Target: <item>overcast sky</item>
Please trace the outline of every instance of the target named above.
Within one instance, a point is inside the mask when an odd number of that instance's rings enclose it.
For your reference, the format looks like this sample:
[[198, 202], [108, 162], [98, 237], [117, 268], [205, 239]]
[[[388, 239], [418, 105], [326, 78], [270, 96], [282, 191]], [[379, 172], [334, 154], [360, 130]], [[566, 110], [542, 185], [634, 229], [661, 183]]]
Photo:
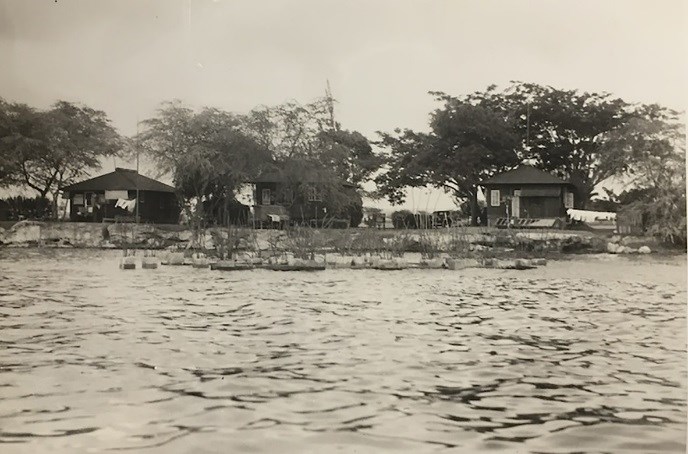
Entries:
[[[686, 1], [680, 0], [567, 1], [473, 0], [429, 1], [377, 0], [354, 1], [288, 0], [241, 1], [237, 0], [0, 0], [0, 97], [44, 108], [59, 99], [81, 102], [107, 112], [122, 134], [134, 134], [137, 121], [151, 116], [161, 101], [178, 98], [195, 107], [208, 105], [243, 113], [260, 104], [274, 105], [291, 99], [306, 102], [323, 95], [328, 78], [337, 102], [336, 115], [342, 126], [374, 138], [376, 130], [390, 131], [396, 127], [427, 128], [428, 113], [435, 106], [427, 91], [438, 90], [457, 95], [518, 80], [589, 91], [607, 91], [633, 102], [657, 102], [683, 111], [688, 101], [686, 86], [688, 45]], [[449, 199], [416, 190], [409, 208], [444, 208]]]

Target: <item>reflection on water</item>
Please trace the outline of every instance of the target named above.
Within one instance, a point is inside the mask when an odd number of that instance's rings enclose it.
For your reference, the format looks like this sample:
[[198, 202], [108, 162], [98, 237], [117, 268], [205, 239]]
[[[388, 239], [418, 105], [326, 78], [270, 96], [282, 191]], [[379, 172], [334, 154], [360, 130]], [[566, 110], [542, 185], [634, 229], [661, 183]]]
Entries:
[[48, 250], [0, 250], [0, 452], [8, 452], [125, 450], [159, 452], [331, 452], [453, 452], [679, 452], [685, 450], [686, 375], [685, 264], [587, 258], [530, 271], [486, 270], [329, 271], [300, 274], [256, 270], [225, 273], [174, 266], [155, 270], [119, 271], [115, 252]]

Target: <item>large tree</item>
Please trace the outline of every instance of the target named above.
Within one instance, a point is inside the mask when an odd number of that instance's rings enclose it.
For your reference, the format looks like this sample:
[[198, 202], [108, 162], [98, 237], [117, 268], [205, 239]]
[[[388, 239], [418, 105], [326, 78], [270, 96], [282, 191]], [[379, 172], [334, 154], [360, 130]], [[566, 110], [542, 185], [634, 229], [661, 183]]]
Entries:
[[333, 106], [334, 100], [330, 97], [324, 97], [304, 105], [293, 101], [275, 106], [262, 106], [252, 110], [246, 118], [245, 129], [269, 150], [275, 162], [300, 161], [308, 161], [332, 170], [337, 178], [357, 185], [369, 180], [373, 174], [381, 165], [381, 160], [373, 151], [368, 140], [360, 132], [344, 130], [334, 118]]
[[608, 147], [614, 146], [617, 152], [627, 157], [627, 175], [629, 189], [618, 196], [622, 214], [633, 213], [643, 219], [648, 232], [669, 243], [686, 246], [686, 196], [685, 137], [683, 124], [656, 115], [654, 119], [634, 118], [615, 133], [615, 137], [607, 143]]
[[112, 125], [105, 112], [65, 101], [59, 101], [47, 110], [37, 110], [22, 104], [2, 103], [0, 107], [4, 111], [0, 115], [0, 128], [3, 163], [3, 173], [11, 173], [13, 178], [5, 178], [6, 182], [17, 184], [36, 190], [41, 198], [51, 194], [56, 208], [57, 198], [61, 187], [71, 184], [100, 168], [102, 158], [116, 154], [121, 150], [125, 142]]
[[171, 175], [180, 198], [184, 201], [195, 200], [195, 219], [199, 224], [210, 223], [222, 206], [226, 207], [233, 201], [240, 186], [253, 177], [271, 160], [270, 151], [243, 130], [245, 122], [242, 117], [217, 109], [205, 108], [197, 112], [177, 101], [163, 103], [156, 116], [142, 122], [144, 129], [136, 138], [137, 145], [157, 164], [161, 174]]
[[542, 169], [553, 173], [572, 182], [578, 188], [577, 206], [584, 207], [595, 194], [595, 188], [609, 178], [621, 175], [628, 169], [629, 159], [613, 142], [619, 139], [617, 131], [622, 130], [633, 118], [643, 118], [649, 120], [665, 118], [674, 114], [670, 111], [655, 105], [633, 105], [607, 93], [583, 92], [576, 90], [567, 90], [530, 83], [514, 82], [501, 92], [494, 84], [483, 91], [474, 92], [461, 98], [468, 103], [485, 106], [500, 113], [512, 122], [521, 143], [518, 156]]
[[17, 185], [21, 180], [19, 161], [19, 153], [22, 148], [27, 145], [26, 137], [31, 137], [31, 130], [34, 125], [33, 120], [35, 113], [28, 105], [9, 103], [0, 98], [0, 186], [4, 187]]
[[438, 101], [443, 101], [444, 105], [431, 114], [430, 133], [420, 133], [409, 130], [398, 131], [394, 134], [381, 133], [380, 145], [388, 150], [386, 171], [376, 179], [381, 193], [393, 203], [403, 202], [405, 187], [433, 186], [444, 189], [452, 194], [459, 200], [468, 200], [471, 208], [472, 223], [477, 223], [478, 213], [478, 184], [484, 179], [498, 172], [516, 165], [518, 161], [516, 150], [518, 143], [513, 125], [499, 113], [486, 106], [477, 106], [456, 98], [435, 92]]
[[261, 106], [251, 111], [246, 118], [245, 129], [271, 152], [273, 171], [279, 173], [286, 184], [282, 188], [304, 198], [314, 183], [323, 197], [323, 203], [330, 218], [350, 218], [352, 225], [358, 225], [362, 217], [361, 184], [370, 180], [374, 172], [380, 168], [382, 160], [373, 150], [368, 139], [358, 132], [342, 129], [334, 115], [334, 99], [329, 95], [304, 105], [294, 101], [271, 107]]

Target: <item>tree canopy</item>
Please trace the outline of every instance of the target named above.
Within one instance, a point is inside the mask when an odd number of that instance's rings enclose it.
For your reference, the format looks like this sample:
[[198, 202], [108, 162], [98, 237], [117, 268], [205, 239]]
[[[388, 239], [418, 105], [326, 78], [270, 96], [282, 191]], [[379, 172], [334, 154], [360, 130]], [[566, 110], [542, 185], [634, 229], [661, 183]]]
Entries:
[[233, 200], [239, 187], [258, 174], [270, 160], [270, 151], [243, 130], [243, 118], [214, 108], [205, 108], [197, 112], [177, 101], [163, 104], [157, 111], [157, 115], [142, 122], [144, 130], [137, 136], [136, 140], [141, 149], [154, 160], [160, 171], [171, 175], [179, 196], [183, 199], [195, 199], [197, 203], [199, 222], [207, 221], [203, 212], [203, 201], [211, 212], [215, 211], [219, 205]]
[[100, 168], [102, 158], [116, 154], [123, 148], [125, 141], [117, 132], [104, 112], [65, 101], [59, 101], [47, 110], [38, 110], [22, 104], [0, 101], [0, 181], [6, 185], [16, 184], [24, 185], [37, 191], [42, 198], [51, 192], [55, 200], [60, 188], [73, 183], [87, 175], [93, 170]]
[[[657, 105], [632, 104], [606, 93], [585, 92], [561, 89], [531, 83], [513, 82], [510, 86], [500, 92], [494, 84], [483, 91], [475, 92], [459, 98], [465, 102], [475, 105], [485, 106], [497, 112], [513, 125], [520, 144], [517, 151], [521, 160], [530, 162], [542, 169], [572, 182], [578, 189], [578, 202], [583, 208], [596, 194], [595, 189], [599, 184], [612, 177], [624, 174], [631, 167], [627, 151], [614, 144], [622, 138], [618, 132], [623, 130], [636, 119], [670, 121], [676, 117], [675, 112]], [[453, 97], [438, 92], [448, 100]]]
[[518, 142], [511, 123], [500, 114], [486, 106], [473, 105], [457, 98], [438, 96], [437, 99], [445, 103], [431, 114], [430, 133], [421, 133], [410, 130], [396, 131], [394, 135], [381, 133], [380, 145], [388, 150], [385, 172], [376, 179], [381, 193], [394, 204], [404, 201], [404, 187], [432, 186], [444, 189], [451, 193], [459, 200], [469, 200], [473, 222], [477, 222], [478, 212], [477, 198], [479, 181], [519, 163], [516, 149]]
[[373, 151], [368, 140], [360, 132], [344, 130], [339, 123], [335, 121], [333, 111], [333, 100], [326, 96], [304, 105], [292, 101], [276, 106], [261, 106], [251, 111], [246, 118], [246, 129], [258, 141], [269, 150], [274, 162], [286, 162], [290, 160], [318, 163], [323, 169], [331, 169], [334, 177], [357, 185], [369, 180], [373, 174], [381, 166], [381, 160]]

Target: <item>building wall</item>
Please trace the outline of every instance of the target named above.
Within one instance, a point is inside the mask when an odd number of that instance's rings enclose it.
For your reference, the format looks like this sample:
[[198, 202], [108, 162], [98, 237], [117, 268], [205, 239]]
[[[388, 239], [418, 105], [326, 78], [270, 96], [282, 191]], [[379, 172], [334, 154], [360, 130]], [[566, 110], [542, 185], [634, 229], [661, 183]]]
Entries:
[[[115, 206], [117, 200], [106, 200], [105, 191], [78, 191], [70, 193], [70, 220], [77, 222], [103, 222], [104, 219], [111, 220], [118, 218], [130, 218], [135, 219], [136, 211], [132, 213]], [[139, 212], [140, 222], [159, 223], [178, 223], [180, 210], [175, 194], [162, 192], [148, 191], [139, 191]], [[129, 190], [126, 197], [130, 200], [136, 198], [136, 190]]]
[[[511, 212], [511, 201], [505, 197], [514, 197], [514, 190], [535, 189], [560, 189], [560, 195], [556, 197], [552, 196], [540, 197], [520, 197], [520, 211], [518, 214], [510, 213], [510, 217], [539, 218], [553, 218], [566, 216], [566, 210], [564, 202], [567, 192], [572, 192], [567, 186], [561, 185], [489, 185], [485, 187], [487, 209], [488, 225], [492, 225], [496, 219], [507, 217], [507, 203]], [[492, 206], [492, 190], [499, 190], [500, 194], [500, 201], [498, 206]]]
[[[351, 218], [354, 223], [358, 224], [362, 215], [355, 216], [342, 206], [337, 206], [330, 191], [329, 197], [327, 191], [333, 190], [332, 185], [321, 188], [309, 185], [298, 188], [290, 188], [287, 184], [275, 183], [256, 183], [254, 200], [258, 206], [280, 205], [285, 207], [292, 222], [310, 222], [314, 219], [318, 222], [326, 218], [335, 218], [347, 219]], [[342, 185], [337, 195], [345, 195], [352, 204], [359, 203], [359, 212], [362, 208], [362, 200], [354, 187]], [[271, 200], [265, 200], [264, 195], [268, 196], [265, 190], [269, 190]], [[256, 221], [266, 220], [257, 218]], [[340, 210], [339, 214], [333, 211]], [[340, 199], [339, 205], [343, 205]], [[258, 212], [268, 210], [256, 210]]]

